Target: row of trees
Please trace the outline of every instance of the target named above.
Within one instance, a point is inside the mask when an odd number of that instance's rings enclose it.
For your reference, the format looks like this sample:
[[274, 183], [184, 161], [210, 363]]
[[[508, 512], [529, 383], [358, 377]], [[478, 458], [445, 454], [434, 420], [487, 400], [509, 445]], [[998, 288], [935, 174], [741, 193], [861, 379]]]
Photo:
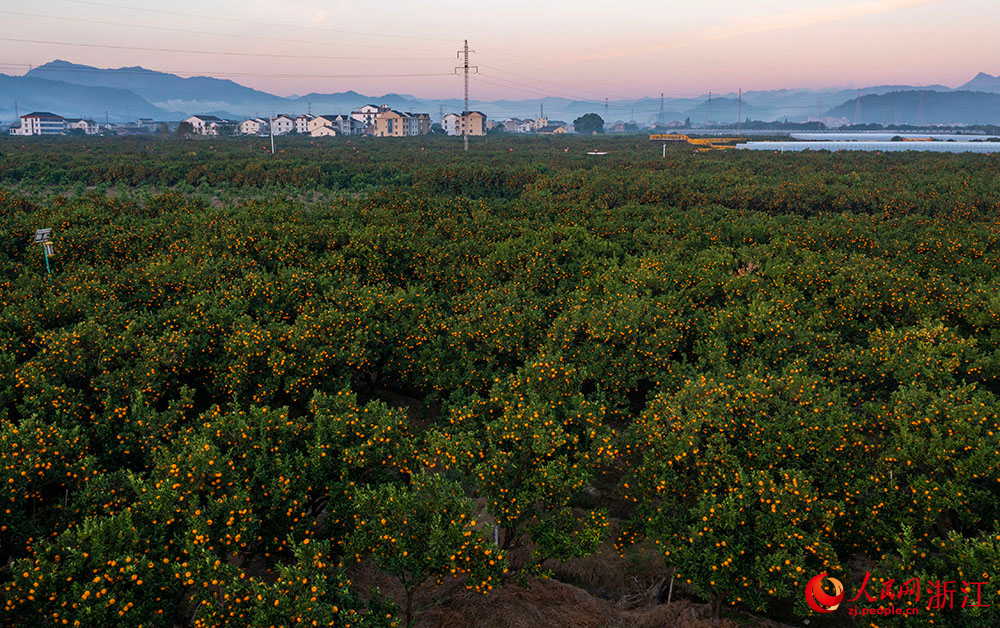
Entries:
[[[678, 173], [619, 155], [598, 164], [559, 150], [547, 161], [517, 155], [511, 168], [470, 166], [448, 151], [412, 165], [410, 145], [378, 145], [328, 160], [282, 157], [261, 167], [333, 169], [354, 158], [411, 183], [312, 202], [263, 193], [229, 205], [171, 192], [139, 197], [49, 193], [0, 191], [0, 456], [2, 623], [50, 622], [86, 625], [401, 625], [415, 622], [422, 588], [449, 577], [482, 594], [541, 572], [546, 560], [569, 560], [598, 551], [604, 541], [654, 551], [684, 590], [715, 604], [787, 618], [808, 613], [801, 591], [811, 576], [827, 571], [856, 592], [866, 569], [877, 579], [986, 581], [1000, 566], [1000, 461], [998, 233], [989, 192], [996, 185], [988, 158], [932, 179], [953, 156], [782, 156], [787, 162], [677, 153]], [[37, 163], [93, 163], [80, 176], [128, 162], [156, 175], [177, 167], [216, 178], [257, 162], [229, 148], [170, 163], [171, 147], [79, 145], [77, 155], [5, 146]], [[996, 585], [985, 585], [985, 607], [920, 610], [940, 626], [996, 624]], [[840, 177], [856, 179], [853, 199], [920, 200], [906, 208], [860, 206], [860, 212], [820, 212]], [[397, 579], [404, 594], [394, 599], [350, 582], [360, 560]], [[38, 227], [53, 227], [56, 252], [51, 281], [29, 236]], [[787, 194], [750, 209], [777, 188]], [[20, 170], [4, 155], [7, 181]], [[408, 398], [409, 410], [383, 400]]]

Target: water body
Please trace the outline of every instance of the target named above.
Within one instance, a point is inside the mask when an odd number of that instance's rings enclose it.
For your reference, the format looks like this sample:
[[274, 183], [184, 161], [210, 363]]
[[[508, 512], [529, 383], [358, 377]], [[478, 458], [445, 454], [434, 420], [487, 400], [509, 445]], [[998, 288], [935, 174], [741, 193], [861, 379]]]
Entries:
[[947, 141], [934, 142], [849, 141], [753, 141], [736, 145], [736, 149], [780, 152], [814, 150], [843, 151], [871, 151], [894, 152], [915, 151], [960, 153], [964, 152], [987, 153], [1000, 153], [1000, 143], [994, 142]]
[[797, 140], [830, 141], [890, 141], [893, 137], [914, 138], [931, 138], [937, 141], [960, 141], [985, 140], [996, 136], [966, 134], [906, 133], [882, 132], [810, 132], [806, 133], [791, 133], [790, 138]]

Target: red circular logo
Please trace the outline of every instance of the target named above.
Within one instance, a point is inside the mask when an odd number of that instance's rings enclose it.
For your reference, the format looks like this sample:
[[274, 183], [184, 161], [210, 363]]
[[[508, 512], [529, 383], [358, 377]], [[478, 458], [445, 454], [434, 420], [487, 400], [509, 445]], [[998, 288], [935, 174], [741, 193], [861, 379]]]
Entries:
[[[807, 603], [812, 610], [821, 613], [828, 613], [837, 609], [844, 596], [842, 583], [837, 579], [830, 577], [825, 572], [812, 578], [807, 584], [805, 590], [805, 598]], [[833, 595], [829, 595], [823, 590], [822, 586], [824, 578], [828, 578], [833, 585], [835, 590]]]

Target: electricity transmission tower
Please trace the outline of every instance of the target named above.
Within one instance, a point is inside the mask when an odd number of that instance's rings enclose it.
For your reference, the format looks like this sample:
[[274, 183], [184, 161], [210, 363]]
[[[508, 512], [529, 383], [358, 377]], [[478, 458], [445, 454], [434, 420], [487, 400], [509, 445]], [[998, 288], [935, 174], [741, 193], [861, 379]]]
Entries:
[[738, 113], [737, 132], [737, 136], [740, 136], [741, 132], [742, 116], [742, 88], [739, 88], [738, 105]]
[[464, 73], [464, 108], [462, 116], [463, 124], [462, 136], [463, 135], [464, 150], [468, 152], [469, 92], [469, 85], [470, 67], [478, 74], [478, 66], [470, 66], [469, 58], [470, 51], [467, 38], [466, 39], [462, 50], [457, 52], [458, 58], [463, 58], [463, 64], [461, 68], [456, 68], [456, 71], [462, 69]]

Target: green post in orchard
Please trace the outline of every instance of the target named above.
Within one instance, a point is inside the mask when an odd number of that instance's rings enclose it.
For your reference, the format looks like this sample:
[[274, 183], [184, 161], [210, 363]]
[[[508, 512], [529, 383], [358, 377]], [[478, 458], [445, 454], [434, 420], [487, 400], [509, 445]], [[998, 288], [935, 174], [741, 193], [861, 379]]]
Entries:
[[49, 259], [50, 255], [54, 253], [51, 241], [51, 228], [42, 229], [36, 230], [33, 242], [33, 244], [41, 244], [45, 258], [47, 273], [51, 281], [51, 269]]

